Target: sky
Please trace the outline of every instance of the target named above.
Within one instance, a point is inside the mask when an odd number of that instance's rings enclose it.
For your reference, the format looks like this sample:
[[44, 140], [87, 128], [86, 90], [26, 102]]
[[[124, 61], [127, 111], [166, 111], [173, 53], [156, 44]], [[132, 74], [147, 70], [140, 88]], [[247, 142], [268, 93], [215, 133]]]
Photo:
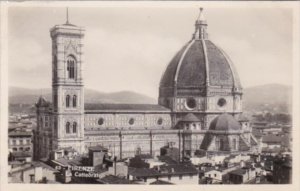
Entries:
[[[127, 90], [147, 95], [157, 99], [159, 82], [164, 71], [171, 59], [182, 46], [191, 39], [194, 29], [194, 24], [200, 10], [194, 6], [176, 7], [103, 7], [93, 8], [69, 7], [69, 23], [84, 27], [86, 31], [84, 39], [84, 81], [85, 87], [103, 92], [113, 92]], [[236, 7], [217, 8], [211, 7], [204, 9], [204, 16], [207, 21], [209, 38], [229, 55], [237, 70], [243, 87], [249, 87], [273, 83], [292, 85], [292, 73], [293, 17], [291, 9], [275, 7], [256, 8]], [[61, 7], [10, 7], [8, 11], [8, 52], [9, 86], [38, 89], [51, 87], [51, 42], [49, 29], [55, 25], [66, 23], [66, 9]]]

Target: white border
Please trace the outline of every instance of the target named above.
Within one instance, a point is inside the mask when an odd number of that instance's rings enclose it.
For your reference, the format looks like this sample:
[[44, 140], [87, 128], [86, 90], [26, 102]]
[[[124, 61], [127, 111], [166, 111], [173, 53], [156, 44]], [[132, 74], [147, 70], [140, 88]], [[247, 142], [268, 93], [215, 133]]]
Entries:
[[[1, 149], [1, 190], [31, 190], [62, 190], [71, 189], [75, 191], [78, 190], [123, 190], [127, 189], [134, 190], [184, 190], [194, 190], [192, 189], [213, 190], [253, 190], [255, 189], [267, 191], [282, 190], [300, 190], [299, 181], [300, 168], [299, 165], [299, 131], [299, 79], [299, 54], [300, 50], [299, 46], [300, 42], [300, 31], [299, 27], [300, 23], [300, 2], [274, 2], [270, 1], [266, 2], [234, 2], [219, 2], [215, 1], [211, 2], [194, 2], [190, 1], [186, 2], [172, 1], [150, 2], [152, 1], [135, 1], [131, 2], [127, 1], [107, 2], [109, 1], [99, 2], [69, 2], [63, 2], [0, 2], [1, 8], [1, 29], [0, 37], [1, 47], [1, 77], [1, 87], [0, 96], [1, 100], [0, 104], [1, 108]], [[215, 185], [210, 185], [184, 186], [180, 185], [170, 186], [143, 186], [135, 185], [131, 186], [119, 185], [91, 185], [85, 184], [77, 185], [53, 185], [23, 184], [7, 184], [7, 155], [8, 151], [7, 146], [8, 105], [7, 80], [8, 67], [7, 56], [7, 41], [6, 37], [8, 33], [7, 28], [7, 8], [13, 6], [26, 7], [30, 6], [51, 7], [64, 7], [68, 6], [79, 7], [129, 7], [168, 7], [172, 8], [179, 7], [193, 7], [198, 8], [200, 5], [208, 8], [212, 7], [216, 8], [243, 7], [249, 7], [253, 8], [268, 7], [272, 8], [281, 7], [289, 8], [293, 9], [294, 15], [294, 27], [293, 72], [293, 183], [289, 185]]]

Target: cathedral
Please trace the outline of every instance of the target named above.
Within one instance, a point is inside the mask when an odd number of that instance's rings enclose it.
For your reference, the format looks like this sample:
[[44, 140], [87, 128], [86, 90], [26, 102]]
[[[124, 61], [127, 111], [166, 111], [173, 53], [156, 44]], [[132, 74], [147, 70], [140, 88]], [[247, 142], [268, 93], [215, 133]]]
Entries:
[[100, 145], [108, 149], [110, 153], [120, 159], [133, 156], [137, 153], [149, 154], [155, 156], [160, 155], [160, 148], [170, 145], [179, 149], [179, 158], [194, 156], [196, 151], [202, 151], [213, 154], [226, 153], [256, 152], [258, 148], [258, 142], [253, 135], [250, 123], [242, 114], [242, 87], [237, 73], [232, 62], [226, 53], [209, 39], [207, 31], [207, 23], [203, 16], [203, 10], [200, 8], [200, 13], [195, 23], [195, 31], [190, 41], [185, 44], [171, 60], [162, 76], [159, 86], [159, 96], [157, 105], [145, 104], [84, 104], [84, 82], [82, 66], [84, 65], [83, 54], [84, 45], [82, 41], [85, 32], [84, 28], [72, 24], [67, 21], [64, 25], [57, 25], [50, 29], [50, 34], [52, 41], [52, 101], [47, 101], [41, 96], [36, 104], [37, 116], [37, 127], [34, 133], [34, 159], [48, 158], [50, 154], [64, 148], [71, 148], [79, 154], [86, 154], [89, 147]]

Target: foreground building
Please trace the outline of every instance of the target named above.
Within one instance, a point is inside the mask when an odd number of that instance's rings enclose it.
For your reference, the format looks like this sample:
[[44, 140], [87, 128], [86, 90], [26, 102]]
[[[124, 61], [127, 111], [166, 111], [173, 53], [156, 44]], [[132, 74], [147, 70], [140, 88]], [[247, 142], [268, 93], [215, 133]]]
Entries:
[[214, 153], [254, 152], [257, 147], [257, 142], [251, 133], [252, 129], [248, 121], [242, 117], [242, 87], [237, 73], [229, 57], [208, 38], [207, 29], [207, 22], [203, 17], [202, 10], [195, 24], [195, 32], [192, 38], [172, 59], [162, 77], [160, 83], [158, 105], [136, 104], [84, 104], [84, 87], [82, 71], [83, 59], [83, 46], [84, 29], [69, 23], [54, 26], [50, 31], [52, 42], [52, 104], [41, 97], [36, 105], [37, 109], [37, 128], [35, 132], [34, 149], [34, 155], [36, 159], [49, 157], [51, 152], [55, 152], [64, 148], [72, 147], [80, 154], [87, 153], [89, 147], [99, 145], [109, 149], [111, 153], [119, 158], [130, 157], [139, 154], [159, 155], [160, 149], [170, 143], [179, 150], [178, 157], [193, 156], [196, 150], [202, 150]]

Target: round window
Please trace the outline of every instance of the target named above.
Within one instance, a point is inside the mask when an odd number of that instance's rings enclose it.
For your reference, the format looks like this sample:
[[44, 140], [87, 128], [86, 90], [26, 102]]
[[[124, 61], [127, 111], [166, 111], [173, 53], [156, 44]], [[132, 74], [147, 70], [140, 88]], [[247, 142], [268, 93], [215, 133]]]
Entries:
[[163, 123], [163, 119], [161, 118], [160, 117], [157, 121], [157, 124], [160, 125]]
[[102, 119], [101, 117], [98, 121], [99, 126], [100, 125], [103, 125], [104, 121], [103, 117]]
[[196, 107], [197, 104], [195, 99], [193, 98], [188, 98], [186, 103], [188, 107], [192, 109]]
[[218, 106], [222, 107], [226, 105], [226, 100], [223, 98], [221, 98], [219, 99], [217, 105], [218, 103]]
[[129, 119], [129, 124], [132, 125], [134, 124], [134, 119], [132, 118]]

